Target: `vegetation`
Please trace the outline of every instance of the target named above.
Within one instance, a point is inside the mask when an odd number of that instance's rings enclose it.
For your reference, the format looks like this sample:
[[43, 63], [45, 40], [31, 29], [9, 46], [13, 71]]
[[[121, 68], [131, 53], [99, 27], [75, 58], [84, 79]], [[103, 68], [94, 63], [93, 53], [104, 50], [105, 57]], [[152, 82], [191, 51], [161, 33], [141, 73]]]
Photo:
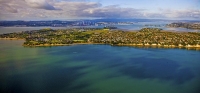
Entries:
[[162, 29], [156, 28], [144, 28], [139, 31], [134, 32], [117, 30], [106, 30], [98, 28], [88, 28], [80, 29], [82, 28], [77, 28], [75, 29], [56, 30], [48, 29], [44, 29], [31, 31], [27, 31], [18, 33], [14, 33], [4, 34], [0, 35], [0, 38], [12, 38], [25, 39], [24, 46], [33, 46], [60, 45], [75, 44], [79, 43], [83, 44], [88, 43], [92, 44], [96, 43], [100, 44], [121, 45], [143, 46], [156, 46], [177, 47], [200, 47], [200, 33], [198, 32], [173, 32], [163, 31]]
[[183, 22], [179, 22], [177, 23], [172, 23], [167, 25], [167, 27], [180, 27], [190, 29], [199, 29], [200, 31], [200, 23], [199, 22], [195, 23], [187, 23]]

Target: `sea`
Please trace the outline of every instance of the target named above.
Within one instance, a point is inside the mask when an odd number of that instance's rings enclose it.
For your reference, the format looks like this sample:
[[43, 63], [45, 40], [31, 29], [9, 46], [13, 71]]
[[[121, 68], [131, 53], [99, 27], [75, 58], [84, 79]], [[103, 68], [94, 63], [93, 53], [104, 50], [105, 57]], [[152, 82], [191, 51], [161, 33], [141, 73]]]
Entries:
[[[64, 46], [42, 47], [22, 47], [24, 40], [0, 40], [0, 93], [200, 93], [200, 50], [194, 50], [174, 48], [150, 48], [146, 47], [142, 48], [134, 47], [102, 45], [76, 45]], [[0, 33], [7, 33], [40, 29], [44, 27], [33, 28], [35, 27], [10, 27], [6, 28], [0, 28]], [[132, 27], [136, 29], [129, 29], [130, 25], [126, 25], [124, 26], [120, 25], [122, 29], [136, 30], [141, 26]], [[179, 27], [174, 30], [178, 32]]]

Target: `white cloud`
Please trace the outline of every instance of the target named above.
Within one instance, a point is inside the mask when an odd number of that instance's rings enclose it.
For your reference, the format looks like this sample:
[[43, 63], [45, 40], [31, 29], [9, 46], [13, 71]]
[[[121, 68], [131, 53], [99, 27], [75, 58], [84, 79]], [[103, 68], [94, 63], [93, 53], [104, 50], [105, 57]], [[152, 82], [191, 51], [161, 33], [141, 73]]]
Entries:
[[100, 3], [90, 2], [62, 2], [64, 1], [56, 3], [55, 2], [54, 6], [62, 9], [64, 14], [67, 14], [72, 16], [81, 17], [103, 17], [107, 18], [110, 17], [114, 18], [119, 17], [137, 17], [134, 15], [142, 15], [138, 12], [140, 11], [144, 11], [140, 9], [126, 8], [122, 8], [119, 6], [114, 5], [110, 6], [107, 6], [103, 7]]
[[60, 19], [81, 18], [180, 18], [184, 19], [185, 18], [189, 18], [200, 19], [200, 10], [191, 9], [189, 10], [178, 10], [161, 9], [161, 8], [156, 12], [151, 12], [147, 10], [149, 9], [143, 9], [125, 8], [118, 5], [103, 6], [101, 3], [95, 2], [90, 2], [87, 0], [37, 0], [0, 0], [0, 9], [1, 7], [0, 14], [0, 20], [14, 19], [18, 20], [19, 19], [26, 19], [30, 20], [39, 19], [45, 20], [43, 19]]
[[200, 10], [195, 9], [181, 10], [174, 10], [166, 9], [162, 9], [162, 14], [169, 18], [198, 18], [199, 20], [200, 16]]
[[47, 1], [46, 3], [46, 0], [25, 0], [30, 7], [35, 8], [41, 9], [52, 10], [57, 10], [53, 7], [55, 6], [50, 5]]

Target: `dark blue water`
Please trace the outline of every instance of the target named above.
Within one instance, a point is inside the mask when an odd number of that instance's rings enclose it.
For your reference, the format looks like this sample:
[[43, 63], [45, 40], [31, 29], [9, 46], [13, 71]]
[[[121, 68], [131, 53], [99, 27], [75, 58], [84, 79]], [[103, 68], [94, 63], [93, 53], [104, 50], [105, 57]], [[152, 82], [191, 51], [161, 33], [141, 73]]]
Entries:
[[20, 45], [24, 42], [22, 41], [18, 41], [0, 40], [0, 82], [0, 89], [1, 93], [42, 93], [46, 92], [51, 93], [199, 93], [200, 89], [200, 51], [193, 50], [179, 49], [146, 48], [124, 47], [120, 47], [105, 45], [78, 45], [70, 46], [48, 47], [25, 48]]

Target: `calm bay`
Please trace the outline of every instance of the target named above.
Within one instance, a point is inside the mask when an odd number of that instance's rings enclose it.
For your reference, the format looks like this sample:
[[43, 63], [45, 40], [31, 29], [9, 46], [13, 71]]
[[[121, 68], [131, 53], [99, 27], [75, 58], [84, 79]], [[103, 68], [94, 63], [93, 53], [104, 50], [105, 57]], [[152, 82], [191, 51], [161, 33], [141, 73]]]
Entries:
[[[148, 48], [124, 47], [111, 46], [107, 45], [77, 45], [67, 46], [45, 47], [23, 47], [22, 45], [24, 41], [22, 40], [0, 40], [0, 85], [0, 89], [1, 93], [42, 93], [46, 92], [51, 93], [117, 93], [199, 93], [200, 79], [200, 51], [183, 49]], [[34, 29], [19, 29], [19, 31], [32, 30]], [[13, 29], [8, 32], [15, 32], [17, 29]], [[9, 30], [0, 30], [1, 32]]]

